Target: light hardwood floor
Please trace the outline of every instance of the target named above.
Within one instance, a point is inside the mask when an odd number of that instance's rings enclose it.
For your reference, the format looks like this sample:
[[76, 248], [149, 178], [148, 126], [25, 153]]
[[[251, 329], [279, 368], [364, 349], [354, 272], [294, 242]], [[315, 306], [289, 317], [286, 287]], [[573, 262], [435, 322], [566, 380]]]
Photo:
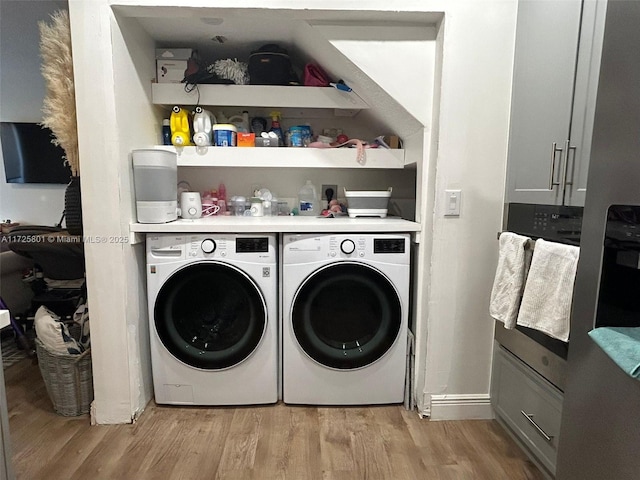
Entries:
[[54, 413], [36, 365], [29, 359], [5, 370], [13, 454], [13, 467], [18, 480], [118, 479], [123, 480], [163, 479], [288, 480], [403, 480], [408, 479], [495, 480], [544, 479], [540, 473], [495, 421], [430, 421], [396, 406], [324, 408], [277, 405], [238, 408], [172, 407], [159, 406], [151, 402], [136, 424], [128, 425], [90, 426], [88, 415], [66, 419]]

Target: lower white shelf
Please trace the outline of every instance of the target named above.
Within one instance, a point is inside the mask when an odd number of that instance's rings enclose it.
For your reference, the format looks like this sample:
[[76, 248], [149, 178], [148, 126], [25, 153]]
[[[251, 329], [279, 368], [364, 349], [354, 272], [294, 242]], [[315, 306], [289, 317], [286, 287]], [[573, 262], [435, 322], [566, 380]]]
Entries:
[[155, 148], [177, 152], [177, 166], [188, 167], [200, 166], [213, 167], [317, 168], [390, 169], [401, 169], [406, 167], [404, 149], [365, 149], [366, 162], [363, 166], [357, 162], [357, 148], [306, 148], [284, 147], [197, 147], [193, 146], [176, 148], [172, 146], [157, 146]]
[[179, 219], [172, 222], [160, 224], [150, 224], [134, 223], [130, 225], [130, 232], [135, 233], [179, 233], [197, 233], [218, 232], [225, 233], [272, 232], [277, 233], [348, 232], [418, 232], [421, 227], [419, 223], [402, 219], [398, 217], [376, 218], [360, 218], [340, 217], [336, 218], [288, 216], [246, 217], [238, 216], [215, 216], [191, 220]]

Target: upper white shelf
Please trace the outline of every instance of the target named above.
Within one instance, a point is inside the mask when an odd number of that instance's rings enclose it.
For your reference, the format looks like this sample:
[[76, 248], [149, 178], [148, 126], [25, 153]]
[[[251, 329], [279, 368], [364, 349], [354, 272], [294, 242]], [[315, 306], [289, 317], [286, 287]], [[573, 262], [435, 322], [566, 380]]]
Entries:
[[216, 167], [314, 168], [394, 169], [401, 169], [405, 167], [404, 149], [365, 149], [366, 161], [365, 165], [360, 165], [356, 159], [357, 152], [355, 148], [311, 148], [277, 147], [187, 147], [176, 148], [172, 146], [158, 146], [154, 148], [177, 152], [177, 165], [183, 167], [193, 167], [197, 166]]
[[288, 216], [245, 217], [239, 216], [215, 216], [191, 220], [179, 219], [172, 222], [159, 224], [151, 224], [131, 223], [129, 232], [136, 233], [169, 233], [173, 232], [188, 233], [227, 232], [243, 233], [256, 232], [282, 232], [297, 233], [320, 232], [418, 232], [422, 229], [419, 223], [397, 217], [377, 218], [360, 218], [340, 217], [336, 218], [314, 217]]
[[350, 110], [368, 109], [369, 105], [362, 100], [355, 92], [346, 92], [330, 87], [282, 86], [238, 85], [198, 85], [197, 89], [187, 92], [184, 84], [158, 83], [152, 83], [152, 100], [154, 104], [167, 105], [203, 105], [290, 108], [324, 108]]

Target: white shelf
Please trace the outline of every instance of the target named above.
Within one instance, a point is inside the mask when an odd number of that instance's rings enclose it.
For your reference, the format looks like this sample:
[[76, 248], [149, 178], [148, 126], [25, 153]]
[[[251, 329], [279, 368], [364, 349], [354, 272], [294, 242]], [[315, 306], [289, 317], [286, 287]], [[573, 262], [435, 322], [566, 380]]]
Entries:
[[366, 161], [365, 165], [361, 165], [356, 161], [357, 150], [353, 148], [325, 148], [265, 147], [182, 147], [177, 149], [172, 146], [156, 146], [156, 148], [178, 153], [177, 165], [183, 167], [205, 166], [212, 167], [316, 168], [395, 169], [405, 168], [404, 149], [365, 149]]
[[367, 109], [370, 107], [354, 92], [344, 92], [331, 87], [279, 86], [237, 85], [202, 85], [190, 92], [185, 92], [185, 84], [152, 83], [152, 103], [162, 105], [199, 105], [292, 108], [326, 108], [344, 110], [356, 110]]
[[130, 225], [130, 232], [135, 233], [160, 233], [165, 232], [198, 233], [231, 232], [248, 233], [253, 232], [298, 233], [331, 232], [420, 232], [420, 224], [397, 217], [377, 218], [358, 218], [342, 217], [334, 218], [290, 216], [258, 217], [226, 216], [216, 216], [190, 220], [179, 219], [172, 222], [161, 224], [146, 224], [134, 223]]

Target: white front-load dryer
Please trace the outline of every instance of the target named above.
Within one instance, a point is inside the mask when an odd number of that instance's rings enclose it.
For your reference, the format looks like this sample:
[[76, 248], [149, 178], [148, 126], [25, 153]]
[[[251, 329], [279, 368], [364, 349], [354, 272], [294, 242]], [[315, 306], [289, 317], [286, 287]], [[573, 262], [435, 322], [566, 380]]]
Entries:
[[406, 365], [410, 270], [410, 234], [345, 234], [284, 234], [282, 251], [282, 329], [283, 401], [292, 404], [340, 405], [401, 403], [404, 399]]
[[147, 235], [147, 281], [150, 327], [150, 344], [155, 401], [159, 404], [207, 405], [239, 405], [275, 403], [278, 396], [277, 357], [277, 244], [275, 234], [240, 235], [236, 234], [163, 234]]

